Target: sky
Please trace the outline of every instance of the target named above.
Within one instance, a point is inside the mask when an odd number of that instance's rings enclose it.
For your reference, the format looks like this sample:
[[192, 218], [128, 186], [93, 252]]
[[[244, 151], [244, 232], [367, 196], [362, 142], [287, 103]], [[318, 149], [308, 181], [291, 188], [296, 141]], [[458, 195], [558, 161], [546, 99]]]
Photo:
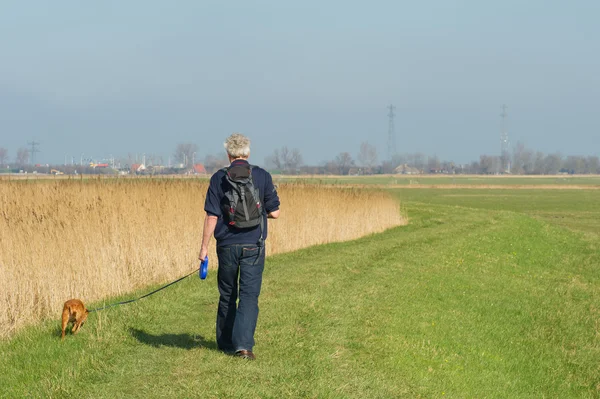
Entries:
[[507, 104], [510, 145], [520, 142], [535, 150], [566, 155], [600, 155], [600, 23], [600, 2], [583, 0], [424, 1], [215, 1], [181, 0], [172, 2], [143, 0], [84, 2], [74, 0], [26, 2], [6, 0], [0, 4], [0, 146], [8, 149], [11, 158], [30, 141], [40, 142], [36, 162], [63, 163], [65, 158], [124, 156], [128, 154], [153, 154], [169, 158], [178, 143], [197, 143], [198, 159], [222, 152], [225, 137], [239, 131], [252, 139], [251, 162], [258, 164], [279, 147], [299, 148], [306, 164], [320, 164], [345, 151], [356, 157], [363, 141], [376, 146], [380, 160], [386, 158], [388, 137], [388, 104], [396, 105], [395, 132], [398, 153], [420, 152], [461, 163], [479, 159], [480, 154], [500, 154], [501, 106]]

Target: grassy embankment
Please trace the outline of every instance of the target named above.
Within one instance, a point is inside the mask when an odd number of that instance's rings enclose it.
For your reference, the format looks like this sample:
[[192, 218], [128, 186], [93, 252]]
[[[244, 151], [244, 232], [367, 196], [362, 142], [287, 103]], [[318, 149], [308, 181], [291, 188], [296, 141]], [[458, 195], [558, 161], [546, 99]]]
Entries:
[[214, 271], [205, 282], [193, 277], [142, 302], [92, 315], [80, 334], [59, 343], [56, 320], [25, 331], [0, 346], [0, 385], [6, 398], [29, 394], [35, 397], [252, 397], [368, 397], [591, 398], [600, 396], [600, 278], [596, 269], [599, 262], [600, 191], [446, 190], [397, 190], [412, 224], [354, 241], [311, 248], [269, 258], [265, 274], [256, 348], [258, 362], [244, 362], [217, 352], [214, 341], [214, 315], [217, 299]]

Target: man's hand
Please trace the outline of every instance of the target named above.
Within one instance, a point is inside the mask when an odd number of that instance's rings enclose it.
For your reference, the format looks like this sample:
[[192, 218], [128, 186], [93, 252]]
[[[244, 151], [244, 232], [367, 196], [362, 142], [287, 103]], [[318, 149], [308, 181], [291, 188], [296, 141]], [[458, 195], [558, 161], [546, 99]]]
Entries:
[[276, 219], [279, 218], [280, 212], [280, 210], [278, 209], [269, 213], [268, 213], [267, 217], [272, 219]]
[[200, 261], [204, 261], [208, 253], [208, 249], [202, 248], [200, 251], [198, 258]]

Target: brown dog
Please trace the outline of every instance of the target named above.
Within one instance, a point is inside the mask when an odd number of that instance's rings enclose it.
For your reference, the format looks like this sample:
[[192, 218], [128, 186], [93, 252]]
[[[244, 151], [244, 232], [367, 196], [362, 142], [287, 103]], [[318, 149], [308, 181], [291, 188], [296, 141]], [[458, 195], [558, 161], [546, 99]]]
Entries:
[[77, 299], [72, 299], [65, 302], [63, 309], [62, 316], [62, 328], [61, 341], [65, 336], [65, 331], [68, 323], [73, 323], [72, 330], [72, 334], [76, 334], [80, 328], [85, 322], [88, 316], [89, 312], [85, 307], [82, 301]]

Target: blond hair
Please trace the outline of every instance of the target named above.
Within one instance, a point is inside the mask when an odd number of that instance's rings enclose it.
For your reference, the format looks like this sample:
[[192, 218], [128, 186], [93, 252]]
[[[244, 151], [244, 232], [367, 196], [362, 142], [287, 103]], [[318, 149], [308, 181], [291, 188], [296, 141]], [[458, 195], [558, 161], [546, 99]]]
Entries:
[[228, 155], [234, 158], [248, 158], [250, 154], [250, 139], [243, 135], [239, 133], [234, 133], [225, 140], [224, 146]]

